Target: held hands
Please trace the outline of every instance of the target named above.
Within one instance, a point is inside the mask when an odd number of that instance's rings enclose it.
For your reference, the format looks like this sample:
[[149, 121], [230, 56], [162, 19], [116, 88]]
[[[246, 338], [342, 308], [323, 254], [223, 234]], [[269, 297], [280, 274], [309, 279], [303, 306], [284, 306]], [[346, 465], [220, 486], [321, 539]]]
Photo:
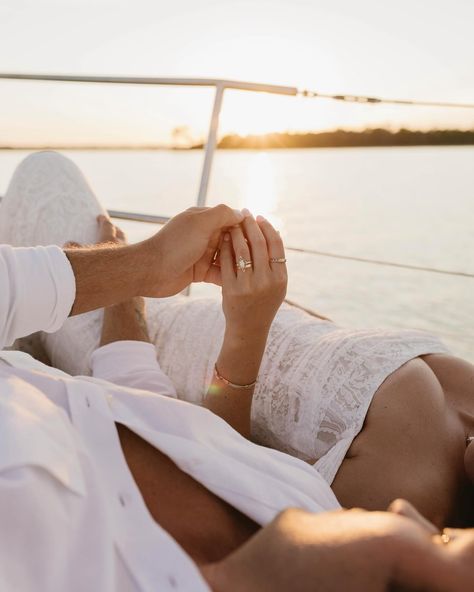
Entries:
[[286, 294], [287, 276], [283, 243], [279, 234], [270, 223], [262, 217], [258, 217], [256, 221], [250, 213], [244, 210], [245, 218], [241, 225], [232, 227], [224, 236], [221, 247], [220, 256], [223, 302], [223, 309], [226, 320], [226, 332], [245, 337], [262, 333], [267, 334], [274, 317]]
[[270, 223], [260, 216], [257, 222], [248, 211], [243, 211], [245, 218], [241, 225], [236, 225], [224, 234], [220, 250], [220, 268], [222, 284], [223, 309], [226, 320], [226, 328], [221, 350], [217, 359], [214, 380], [203, 402], [206, 407], [222, 418], [245, 437], [251, 438], [251, 406], [254, 389], [271, 323], [286, 293], [287, 277], [283, 244], [279, 235]]
[[190, 208], [174, 217], [154, 236], [146, 242], [149, 254], [147, 258], [149, 267], [144, 283], [149, 286], [147, 295], [157, 297], [171, 296], [180, 292], [192, 282], [208, 282], [221, 285], [221, 273], [218, 267], [212, 265], [215, 252], [217, 251], [222, 231], [243, 221], [243, 214], [225, 205], [221, 204], [212, 208]]

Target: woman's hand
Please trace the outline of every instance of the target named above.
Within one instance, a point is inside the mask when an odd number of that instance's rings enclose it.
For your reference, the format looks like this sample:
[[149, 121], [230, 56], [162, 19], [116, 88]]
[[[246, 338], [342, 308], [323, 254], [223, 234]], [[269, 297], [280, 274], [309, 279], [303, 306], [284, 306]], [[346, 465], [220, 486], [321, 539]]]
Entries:
[[258, 223], [249, 212], [241, 225], [233, 227], [230, 232], [225, 234], [220, 253], [220, 259], [222, 283], [223, 309], [226, 320], [226, 332], [238, 336], [248, 336], [262, 333], [267, 334], [274, 317], [286, 294], [287, 276], [284, 247], [280, 235], [268, 221], [262, 217], [258, 217]]
[[224, 235], [220, 255], [223, 301], [223, 308], [226, 319], [226, 327], [223, 344], [216, 363], [216, 373], [203, 404], [225, 420], [245, 437], [250, 437], [251, 428], [250, 423], [251, 405], [256, 381], [271, 323], [286, 293], [287, 277], [283, 246], [280, 236], [270, 223], [260, 216], [258, 222], [248, 213], [242, 225], [234, 227]]

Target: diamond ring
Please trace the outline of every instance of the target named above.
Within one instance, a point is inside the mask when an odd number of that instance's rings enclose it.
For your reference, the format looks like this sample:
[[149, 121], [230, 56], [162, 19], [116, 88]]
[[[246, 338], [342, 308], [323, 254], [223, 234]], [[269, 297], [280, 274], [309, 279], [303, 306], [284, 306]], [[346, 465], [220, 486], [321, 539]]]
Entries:
[[241, 255], [236, 263], [236, 267], [237, 271], [241, 271], [244, 272], [248, 268], [252, 268], [252, 261], [250, 260], [245, 260]]

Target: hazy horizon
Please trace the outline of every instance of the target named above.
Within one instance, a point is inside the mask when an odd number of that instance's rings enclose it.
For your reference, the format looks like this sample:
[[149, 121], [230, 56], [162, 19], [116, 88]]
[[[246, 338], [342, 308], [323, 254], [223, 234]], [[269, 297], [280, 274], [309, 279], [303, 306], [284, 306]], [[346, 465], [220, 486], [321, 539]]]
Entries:
[[[428, 135], [445, 134], [455, 135], [459, 133], [469, 135], [470, 143], [463, 142], [441, 143], [433, 137], [432, 142], [409, 145], [473, 145], [474, 126], [469, 129], [444, 129], [432, 128], [425, 130], [405, 128], [394, 129], [382, 128], [340, 128], [324, 130], [310, 130], [298, 132], [269, 132], [265, 134], [230, 134], [221, 136], [219, 144], [230, 139], [253, 140], [270, 140], [275, 136], [286, 136], [303, 139], [309, 136], [335, 136], [346, 133], [368, 137], [372, 132], [381, 132], [392, 134], [394, 141], [393, 146], [404, 146], [397, 142], [397, 135], [407, 131], [409, 135], [424, 134]], [[8, 144], [0, 144], [0, 150], [43, 150], [47, 149], [84, 150], [190, 150], [204, 147], [205, 137], [200, 140], [185, 146], [179, 142], [175, 144], [139, 143], [133, 142], [126, 144], [83, 143], [79, 144], [20, 144], [16, 143]], [[366, 143], [367, 146], [377, 146], [382, 147], [383, 145]], [[234, 149], [247, 149], [237, 145]], [[314, 147], [312, 146], [294, 146], [294, 148], [302, 147]], [[261, 149], [269, 149], [263, 145]], [[336, 145], [332, 147], [346, 147]]]
[[[372, 95], [383, 97], [462, 102], [474, 102], [474, 45], [470, 28], [474, 18], [474, 2], [455, 0], [448, 5], [425, 0], [401, 0], [392, 7], [370, 0], [354, 3], [347, 0], [255, 0], [203, 0], [198, 5], [190, 0], [161, 1], [137, 0], [133, 4], [120, 0], [4, 0], [0, 6], [0, 72], [228, 78], [289, 85], [326, 92]], [[0, 80], [1, 110], [0, 143], [25, 145], [171, 143], [175, 128], [182, 128], [180, 143], [199, 141], [206, 136], [213, 97], [213, 89], [189, 89], [43, 83]], [[473, 129], [474, 111], [383, 105], [355, 105], [332, 101], [226, 91], [221, 120], [221, 135], [313, 131], [341, 128], [384, 127], [406, 127], [426, 130], [433, 127]]]

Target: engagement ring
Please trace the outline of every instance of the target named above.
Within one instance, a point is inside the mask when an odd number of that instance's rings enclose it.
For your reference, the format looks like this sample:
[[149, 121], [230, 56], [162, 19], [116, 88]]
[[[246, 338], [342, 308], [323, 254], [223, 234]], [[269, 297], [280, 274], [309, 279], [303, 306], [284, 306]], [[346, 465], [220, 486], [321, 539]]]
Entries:
[[240, 256], [237, 262], [236, 267], [238, 271], [240, 271], [244, 272], [248, 268], [252, 268], [252, 261], [250, 260], [245, 260]]

